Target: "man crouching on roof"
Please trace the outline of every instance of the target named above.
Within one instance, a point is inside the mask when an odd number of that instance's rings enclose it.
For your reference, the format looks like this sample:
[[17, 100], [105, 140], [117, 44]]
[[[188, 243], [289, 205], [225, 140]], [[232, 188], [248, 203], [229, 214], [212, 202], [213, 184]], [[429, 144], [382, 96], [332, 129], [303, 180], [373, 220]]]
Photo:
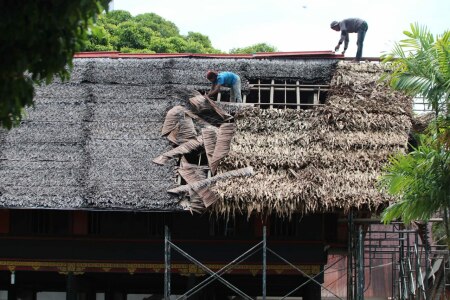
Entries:
[[241, 92], [241, 81], [240, 77], [236, 74], [232, 72], [222, 72], [218, 73], [217, 71], [208, 71], [206, 77], [212, 84], [211, 90], [204, 96], [211, 97], [219, 92], [221, 86], [230, 87], [230, 102], [235, 102], [242, 103]]

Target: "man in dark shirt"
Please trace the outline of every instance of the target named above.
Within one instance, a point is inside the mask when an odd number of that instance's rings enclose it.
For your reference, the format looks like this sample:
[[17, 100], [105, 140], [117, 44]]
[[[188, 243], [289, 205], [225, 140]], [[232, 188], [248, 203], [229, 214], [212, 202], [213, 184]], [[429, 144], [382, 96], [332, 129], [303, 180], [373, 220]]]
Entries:
[[342, 53], [343, 55], [348, 48], [349, 38], [349, 33], [357, 33], [357, 46], [358, 46], [356, 55], [355, 60], [360, 61], [362, 56], [363, 44], [367, 30], [368, 30], [368, 26], [367, 22], [361, 19], [357, 18], [350, 18], [340, 21], [342, 22], [333, 21], [330, 25], [331, 29], [337, 31], [341, 31], [341, 36], [339, 42], [335, 48], [335, 52], [339, 50], [341, 44], [344, 42], [344, 49]]

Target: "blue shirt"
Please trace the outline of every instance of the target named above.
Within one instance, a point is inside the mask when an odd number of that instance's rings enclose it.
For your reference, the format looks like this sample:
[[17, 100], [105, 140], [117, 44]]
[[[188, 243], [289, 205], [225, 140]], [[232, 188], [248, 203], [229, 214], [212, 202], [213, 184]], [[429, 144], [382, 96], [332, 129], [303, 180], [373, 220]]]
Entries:
[[222, 86], [228, 87], [232, 87], [236, 82], [238, 77], [237, 75], [231, 72], [220, 72], [217, 77], [216, 82], [215, 80], [214, 84], [218, 84]]

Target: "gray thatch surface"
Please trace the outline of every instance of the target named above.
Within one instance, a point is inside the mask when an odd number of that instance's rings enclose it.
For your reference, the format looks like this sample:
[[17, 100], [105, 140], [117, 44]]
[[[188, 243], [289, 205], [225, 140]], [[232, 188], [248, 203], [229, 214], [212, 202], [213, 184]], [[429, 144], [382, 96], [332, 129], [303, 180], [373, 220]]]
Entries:
[[64, 83], [57, 81], [50, 85], [36, 88], [36, 106], [27, 110], [27, 116], [19, 127], [8, 132], [0, 131], [0, 207], [9, 208], [95, 209], [156, 210], [177, 210], [182, 208], [178, 198], [166, 192], [176, 186], [175, 171], [176, 160], [172, 160], [164, 166], [155, 165], [152, 161], [155, 157], [172, 149], [170, 142], [159, 134], [166, 114], [175, 105], [187, 105], [186, 90], [208, 90], [210, 86], [204, 77], [206, 69], [232, 70], [245, 78], [295, 79], [307, 83], [326, 83], [330, 81], [336, 61], [332, 60], [301, 60], [279, 59], [273, 60], [168, 58], [160, 59], [75, 59], [71, 81]]
[[236, 133], [232, 141], [229, 155], [220, 163], [218, 173], [251, 165], [256, 172], [255, 176], [232, 178], [225, 181], [218, 181], [213, 189], [222, 198], [212, 206], [212, 210], [219, 214], [232, 214], [238, 212], [252, 212], [275, 213], [286, 216], [296, 212], [304, 213], [334, 211], [347, 211], [353, 208], [375, 211], [387, 204], [390, 199], [376, 189], [375, 185], [382, 166], [393, 153], [406, 150], [411, 123], [412, 102], [410, 97], [392, 91], [384, 84], [378, 82], [382, 70], [379, 64], [355, 64], [342, 62], [338, 66], [333, 77], [327, 105], [310, 110], [271, 110], [245, 109], [236, 116]]

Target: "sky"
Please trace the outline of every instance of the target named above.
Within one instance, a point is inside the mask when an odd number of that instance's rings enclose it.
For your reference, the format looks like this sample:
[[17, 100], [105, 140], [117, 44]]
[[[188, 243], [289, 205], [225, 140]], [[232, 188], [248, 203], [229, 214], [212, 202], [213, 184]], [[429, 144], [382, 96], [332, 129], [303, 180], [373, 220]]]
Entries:
[[[378, 57], [384, 52], [391, 50], [394, 43], [404, 38], [403, 31], [408, 30], [411, 24], [416, 22], [427, 27], [435, 35], [450, 29], [450, 0], [285, 0], [229, 0], [225, 1], [197, 0], [113, 0], [112, 8], [116, 10], [127, 10], [134, 16], [139, 14], [152, 12], [175, 24], [180, 30], [181, 34], [186, 35], [189, 31], [198, 32], [209, 37], [214, 48], [227, 52], [231, 49], [245, 47], [258, 43], [267, 43], [284, 52], [297, 51], [333, 51], [341, 34], [330, 29], [329, 25], [334, 20], [339, 21], [346, 18], [356, 17], [366, 20], [369, 26], [364, 44], [363, 57]], [[350, 41], [346, 56], [354, 56], [356, 52], [356, 34], [350, 34]]]

